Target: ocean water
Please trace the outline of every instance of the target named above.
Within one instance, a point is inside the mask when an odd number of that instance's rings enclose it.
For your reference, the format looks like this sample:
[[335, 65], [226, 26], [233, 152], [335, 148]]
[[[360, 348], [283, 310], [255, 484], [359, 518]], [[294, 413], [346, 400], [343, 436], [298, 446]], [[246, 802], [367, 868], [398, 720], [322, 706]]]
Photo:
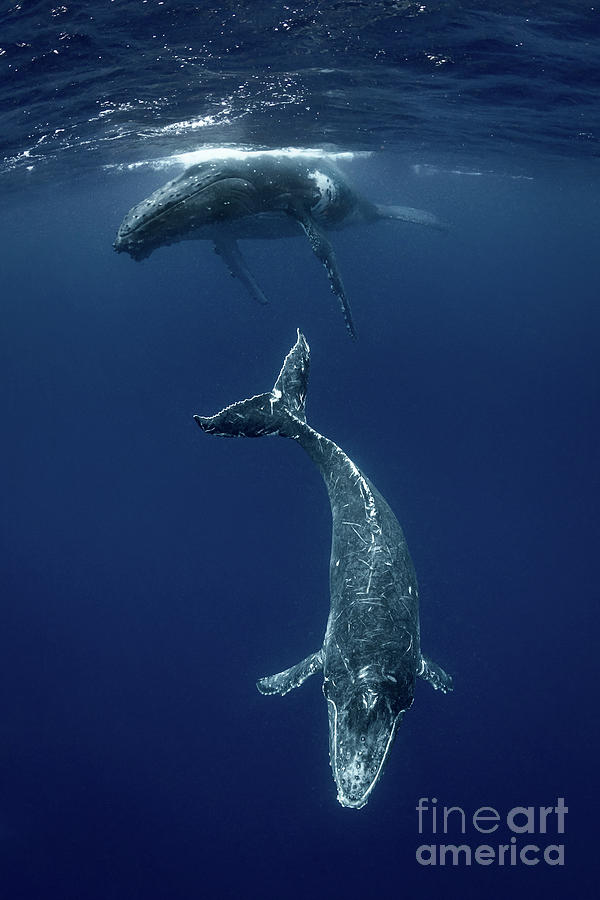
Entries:
[[[4, 3], [0, 13], [0, 139], [3, 456], [0, 633], [0, 896], [9, 900], [153, 900], [157, 898], [479, 898], [595, 897], [598, 825], [598, 422], [600, 54], [598, 7], [588, 2], [336, 2], [207, 4], [124, 0], [64, 3]], [[344, 449], [388, 499], [405, 531], [420, 581], [422, 650], [453, 674], [456, 690], [445, 697], [420, 682], [380, 782], [362, 811], [340, 807], [328, 762], [327, 717], [318, 676], [284, 698], [259, 696], [254, 680], [297, 662], [321, 644], [327, 617], [330, 513], [320, 477], [306, 456], [288, 440], [224, 441], [202, 434], [191, 418], [270, 388], [300, 326], [313, 350], [307, 420]], [[126, 211], [201, 155], [283, 149], [333, 155], [350, 183], [371, 200], [425, 208], [450, 223], [445, 234], [394, 221], [347, 229], [331, 235], [360, 336], [351, 342], [321, 267], [302, 238], [242, 242], [247, 262], [271, 301], [265, 309], [252, 302], [205, 242], [181, 242], [137, 263], [111, 248]], [[468, 846], [473, 860], [423, 865], [443, 843]], [[477, 846], [513, 845], [516, 860], [477, 862]], [[506, 820], [516, 807], [535, 808], [530, 833], [511, 830]], [[477, 832], [471, 816], [483, 806], [499, 811], [497, 831]], [[447, 831], [416, 809], [459, 807]], [[554, 811], [540, 827], [539, 807], [559, 808], [567, 805], [562, 833]]]

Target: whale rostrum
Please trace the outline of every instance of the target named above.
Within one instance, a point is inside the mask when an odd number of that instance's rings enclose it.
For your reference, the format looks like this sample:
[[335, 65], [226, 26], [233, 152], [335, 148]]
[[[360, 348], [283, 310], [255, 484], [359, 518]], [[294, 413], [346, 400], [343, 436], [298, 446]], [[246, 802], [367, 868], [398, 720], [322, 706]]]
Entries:
[[262, 304], [267, 302], [265, 295], [246, 265], [237, 243], [240, 238], [271, 239], [304, 234], [327, 273], [331, 289], [339, 301], [349, 333], [354, 339], [356, 332], [351, 311], [328, 232], [363, 222], [392, 219], [440, 228], [445, 227], [433, 214], [409, 207], [377, 205], [366, 200], [354, 191], [334, 164], [321, 158], [276, 156], [265, 154], [254, 154], [242, 159], [213, 158], [192, 166], [139, 203], [128, 212], [119, 228], [114, 245], [116, 251], [125, 252], [137, 260], [144, 259], [159, 247], [190, 239], [209, 239], [233, 276], [240, 280], [252, 297]]
[[309, 346], [299, 330], [296, 342], [288, 354], [272, 391], [232, 404], [211, 417], [193, 417], [205, 432], [228, 437], [278, 435], [297, 441], [320, 470], [328, 492], [332, 514], [332, 541], [330, 565], [330, 611], [322, 647], [286, 670], [260, 679], [256, 685], [262, 694], [286, 694], [316, 672], [323, 671], [323, 690], [328, 708], [330, 761], [341, 805], [356, 808], [364, 806], [381, 775], [399, 725], [413, 701], [416, 677], [420, 676], [436, 690], [451, 691], [452, 677], [420, 653], [420, 644], [417, 579], [401, 526], [386, 501], [346, 454], [334, 443], [306, 423], [305, 402], [309, 369]]

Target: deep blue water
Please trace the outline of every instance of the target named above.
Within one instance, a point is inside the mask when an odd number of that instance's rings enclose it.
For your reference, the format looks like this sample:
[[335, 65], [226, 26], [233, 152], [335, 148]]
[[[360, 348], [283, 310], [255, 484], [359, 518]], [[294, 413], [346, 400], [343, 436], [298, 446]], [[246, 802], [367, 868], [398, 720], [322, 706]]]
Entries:
[[[598, 760], [599, 443], [598, 164], [598, 10], [587, 3], [391, 3], [222, 4], [98, 2], [75, 5], [16, 2], [0, 13], [2, 250], [3, 513], [1, 542], [0, 896], [9, 900], [153, 900], [157, 898], [476, 898], [596, 897]], [[291, 665], [320, 645], [327, 617], [330, 517], [325, 490], [309, 459], [288, 440], [224, 441], [201, 434], [191, 417], [270, 388], [299, 325], [312, 345], [308, 421], [341, 445], [388, 499], [404, 528], [420, 581], [422, 649], [454, 675], [455, 693], [444, 697], [420, 682], [384, 775], [362, 811], [340, 808], [328, 762], [326, 711], [317, 676], [283, 699], [259, 696], [255, 678]], [[139, 264], [111, 250], [116, 230], [127, 209], [182, 169], [182, 155], [203, 149], [293, 147], [355, 152], [339, 162], [350, 181], [372, 200], [423, 207], [451, 223], [448, 235], [389, 221], [332, 235], [360, 336], [351, 343], [321, 268], [302, 239], [243, 243], [244, 254], [272, 303], [265, 310], [252, 303], [206, 243], [180, 243]], [[416, 807], [421, 796], [464, 809], [554, 806], [560, 796], [568, 806], [565, 834], [518, 836], [519, 844], [565, 844], [565, 865], [420, 866], [414, 855], [420, 844], [444, 842], [428, 828], [419, 836]], [[478, 835], [471, 826], [464, 837], [452, 830], [448, 842], [498, 845], [512, 834]]]

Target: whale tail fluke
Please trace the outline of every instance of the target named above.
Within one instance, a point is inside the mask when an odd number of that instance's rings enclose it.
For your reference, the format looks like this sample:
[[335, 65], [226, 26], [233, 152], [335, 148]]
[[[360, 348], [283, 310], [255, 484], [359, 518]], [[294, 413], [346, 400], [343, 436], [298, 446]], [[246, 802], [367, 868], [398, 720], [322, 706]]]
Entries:
[[204, 432], [231, 437], [259, 437], [272, 434], [291, 436], [294, 422], [305, 422], [305, 402], [309, 370], [310, 352], [308, 344], [303, 334], [298, 330], [296, 342], [285, 358], [283, 365], [272, 391], [258, 395], [231, 405], [210, 417], [194, 416], [195, 421]]
[[394, 205], [377, 205], [376, 209], [379, 218], [399, 220], [411, 223], [435, 228], [443, 231], [447, 231], [449, 226], [433, 214], [426, 211], [414, 208]]

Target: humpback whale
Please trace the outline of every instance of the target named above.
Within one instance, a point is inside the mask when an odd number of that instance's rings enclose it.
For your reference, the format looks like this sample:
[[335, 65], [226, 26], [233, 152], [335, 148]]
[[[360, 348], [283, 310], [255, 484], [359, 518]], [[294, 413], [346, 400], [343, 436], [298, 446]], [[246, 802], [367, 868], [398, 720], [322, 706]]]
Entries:
[[328, 707], [330, 761], [341, 805], [358, 809], [366, 804], [388, 758], [399, 725], [413, 701], [417, 675], [444, 693], [452, 689], [452, 677], [421, 653], [417, 579], [401, 526], [385, 500], [341, 448], [306, 423], [305, 402], [309, 369], [309, 346], [299, 330], [295, 344], [290, 350], [272, 390], [232, 404], [211, 417], [194, 416], [202, 431], [218, 435], [254, 437], [277, 435], [295, 440], [308, 453], [324, 479], [332, 511], [332, 540], [330, 564], [330, 611], [322, 646], [300, 662], [283, 671], [260, 679], [256, 684], [261, 693], [283, 695], [302, 684], [312, 674], [323, 671], [323, 691]]
[[217, 158], [193, 165], [131, 209], [124, 218], [113, 246], [117, 252], [126, 252], [136, 260], [146, 258], [158, 247], [189, 239], [213, 240], [215, 250], [222, 258], [233, 276], [239, 279], [258, 302], [267, 303], [266, 297], [247, 267], [237, 244], [240, 238], [275, 238], [305, 234], [314, 253], [326, 269], [332, 291], [339, 300], [348, 330], [354, 339], [356, 332], [334, 251], [326, 232], [362, 222], [371, 222], [380, 219], [394, 219], [441, 228], [445, 227], [433, 214], [409, 207], [376, 205], [361, 197], [351, 188], [335, 165], [320, 158], [275, 156], [259, 154], [240, 159]]

